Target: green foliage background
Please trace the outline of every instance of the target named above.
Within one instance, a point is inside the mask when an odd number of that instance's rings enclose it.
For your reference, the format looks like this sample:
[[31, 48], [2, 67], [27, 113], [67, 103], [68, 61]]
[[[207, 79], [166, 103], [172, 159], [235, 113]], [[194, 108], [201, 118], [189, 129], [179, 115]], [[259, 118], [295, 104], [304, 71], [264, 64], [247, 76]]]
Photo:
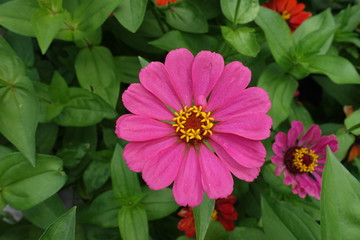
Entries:
[[[360, 110], [345, 118], [342, 106], [351, 105], [355, 110], [360, 108], [359, 46], [360, 5], [358, 1], [303, 1], [314, 15], [293, 33], [278, 13], [262, 7], [264, 1], [252, 0], [180, 0], [176, 3], [160, 7], [153, 1], [139, 0], [0, 0], [0, 220], [0, 240], [37, 239], [66, 240], [125, 239], [187, 239], [177, 228], [179, 206], [173, 200], [171, 188], [155, 191], [149, 190], [136, 173], [130, 171], [121, 156], [126, 142], [117, 138], [114, 133], [115, 119], [127, 112], [121, 101], [121, 94], [129, 84], [138, 82], [138, 71], [150, 61], [163, 61], [168, 51], [185, 47], [195, 54], [202, 50], [210, 50], [222, 54], [226, 62], [241, 61], [252, 70], [252, 84], [264, 88], [270, 95], [272, 107], [269, 113], [274, 123], [272, 136], [264, 142], [268, 152], [267, 160], [258, 179], [252, 183], [236, 180], [233, 194], [239, 199], [236, 206], [239, 215], [234, 232], [226, 232], [218, 222], [209, 221], [215, 202], [205, 196], [202, 204], [194, 209], [198, 239], [357, 239], [360, 234], [360, 159], [356, 158], [354, 162], [340, 162], [353, 144], [359, 144], [360, 126]], [[323, 178], [321, 201], [308, 197], [304, 199], [292, 194], [290, 186], [283, 185], [281, 178], [274, 175], [274, 166], [269, 160], [273, 138], [277, 132], [289, 130], [291, 120], [301, 120], [306, 127], [319, 123], [325, 135], [336, 134], [341, 149], [334, 154], [328, 149], [328, 161]], [[23, 218], [17, 219], [13, 211], [21, 211]], [[297, 89], [301, 95], [293, 97]]]

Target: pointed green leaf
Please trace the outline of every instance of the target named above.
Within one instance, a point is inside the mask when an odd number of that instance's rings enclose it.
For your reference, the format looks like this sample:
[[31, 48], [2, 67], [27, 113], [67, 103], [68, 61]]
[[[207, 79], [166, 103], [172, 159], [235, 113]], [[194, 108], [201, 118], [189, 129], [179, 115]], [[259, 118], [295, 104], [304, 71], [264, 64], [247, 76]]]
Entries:
[[196, 239], [199, 240], [203, 240], [205, 237], [208, 228], [210, 223], [211, 218], [214, 208], [215, 204], [215, 200], [211, 199], [210, 200], [207, 196], [205, 192], [204, 195], [202, 202], [199, 206], [193, 208], [194, 217], [196, 226]]
[[289, 122], [294, 121], [292, 120], [301, 121], [304, 125], [306, 130], [307, 129], [312, 125], [315, 123], [314, 122], [311, 115], [305, 107], [300, 103], [293, 100], [291, 103], [289, 115]]
[[65, 184], [66, 176], [62, 169], [62, 160], [56, 157], [48, 155], [37, 155], [36, 167], [32, 167], [26, 160], [21, 153], [16, 152], [3, 156], [0, 160], [0, 197], [13, 207], [20, 210], [24, 210], [33, 207], [51, 196], [55, 193]]
[[230, 232], [228, 240], [247, 240], [251, 239], [256, 240], [265, 240], [266, 238], [264, 232], [257, 228], [243, 227], [237, 227], [232, 231]]
[[136, 173], [132, 171], [128, 168], [124, 159], [123, 158], [123, 150], [119, 144], [117, 144], [114, 151], [113, 157], [111, 161], [111, 175], [114, 193], [117, 198], [124, 199], [128, 199], [133, 197], [141, 193], [141, 189], [139, 181]]
[[69, 89], [66, 82], [62, 76], [57, 72], [55, 72], [51, 80], [51, 82], [49, 88], [49, 92], [50, 96], [53, 101], [61, 103], [65, 103], [68, 100], [70, 96]]
[[336, 137], [338, 141], [339, 147], [339, 151], [336, 152], [335, 155], [338, 159], [344, 159], [349, 149], [355, 141], [355, 136], [347, 131], [346, 129], [342, 128], [340, 128], [336, 133]]
[[40, 240], [75, 240], [75, 234], [76, 212], [76, 206], [74, 206], [61, 216], [53, 223], [48, 227], [39, 239]]
[[115, 63], [117, 71], [118, 71], [118, 78], [119, 76], [121, 82], [126, 83], [138, 83], [139, 81], [139, 77], [138, 77], [141, 67], [138, 57], [120, 56], [114, 58]]
[[332, 240], [336, 240], [340, 239], [345, 240], [357, 239], [360, 234], [359, 221], [360, 223], [360, 213], [359, 209], [360, 201], [360, 184], [358, 180], [354, 178], [346, 168], [337, 160], [335, 156], [328, 146], [327, 151], [327, 161], [325, 165], [322, 182], [321, 201], [321, 235], [322, 239]]
[[148, 222], [145, 209], [142, 205], [137, 205], [133, 206], [123, 206], [119, 212], [118, 219], [118, 224], [122, 240], [149, 239], [148, 233], [149, 229], [148, 228]]
[[223, 13], [227, 19], [235, 24], [244, 24], [254, 20], [256, 17], [259, 11], [259, 4], [258, 0], [222, 0], [220, 1], [221, 5], [221, 8]]
[[135, 33], [138, 29], [142, 23], [144, 18], [147, 5], [147, 0], [122, 0], [121, 4], [118, 6], [114, 12], [114, 14], [116, 18], [119, 22], [122, 25], [128, 30], [131, 32]]
[[349, 116], [345, 119], [344, 123], [346, 127], [349, 131], [355, 135], [360, 135], [360, 110], [358, 110], [354, 112]]

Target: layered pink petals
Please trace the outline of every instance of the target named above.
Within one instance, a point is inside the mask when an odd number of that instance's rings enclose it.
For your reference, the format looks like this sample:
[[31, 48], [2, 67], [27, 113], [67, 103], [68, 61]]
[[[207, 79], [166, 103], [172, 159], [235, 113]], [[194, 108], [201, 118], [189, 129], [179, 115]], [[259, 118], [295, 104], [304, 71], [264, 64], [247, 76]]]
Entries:
[[218, 80], [224, 68], [224, 62], [223, 58], [220, 54], [214, 53], [207, 51], [203, 51], [196, 55], [193, 63], [192, 70], [193, 91], [194, 97], [195, 105], [199, 105], [199, 97], [203, 96], [206, 98], [209, 94]]
[[123, 156], [128, 166], [132, 171], [139, 172], [143, 171], [144, 166], [148, 161], [154, 157], [161, 151], [169, 147], [175, 145], [178, 140], [178, 136], [174, 136], [168, 137], [169, 136], [153, 140], [141, 142], [132, 142], [128, 143], [125, 147]]
[[177, 174], [181, 164], [185, 152], [186, 144], [181, 142], [169, 147], [169, 148], [165, 149], [160, 152], [153, 158], [145, 164], [143, 171], [143, 178], [149, 187], [150, 189], [157, 190], [162, 189], [170, 185], [174, 180]]
[[122, 116], [117, 120], [115, 133], [116, 133], [118, 137], [128, 141], [146, 141], [163, 137], [174, 133], [174, 128], [169, 124], [162, 122], [149, 118], [135, 115], [131, 114], [127, 114]]
[[182, 48], [183, 49], [178, 49], [170, 52], [167, 56], [165, 62], [165, 66], [170, 76], [170, 79], [183, 105], [188, 106], [192, 106], [192, 84], [191, 75], [192, 65], [194, 57], [190, 51], [186, 49]]
[[227, 133], [232, 133], [242, 137], [254, 140], [261, 140], [266, 138], [270, 136], [270, 129], [272, 125], [272, 120], [269, 116], [262, 113], [253, 113], [255, 114], [243, 115], [239, 116], [226, 121], [219, 122], [213, 127], [213, 131]]
[[153, 94], [148, 91], [140, 84], [134, 83], [129, 86], [122, 96], [123, 103], [126, 108], [133, 113], [137, 115], [168, 121], [172, 119], [173, 115], [165, 105], [157, 98]]
[[177, 111], [179, 111], [182, 107], [181, 103], [177, 94], [173, 88], [171, 80], [169, 75], [165, 67], [162, 63], [158, 62], [151, 62], [146, 67], [141, 70], [139, 75], [141, 84], [149, 91], [152, 93], [168, 106]]
[[188, 151], [185, 155], [178, 173], [174, 182], [173, 191], [174, 197], [177, 203], [184, 206], [188, 205], [191, 206], [196, 206], [200, 204], [202, 200], [204, 191], [201, 180], [199, 161], [195, 148], [195, 147], [191, 146]]
[[202, 185], [208, 196], [208, 197], [213, 199], [220, 198], [224, 198], [231, 194], [233, 187], [233, 180], [229, 170], [228, 170], [216, 155], [212, 152], [210, 150], [206, 145], [200, 143], [199, 148], [199, 160], [201, 172]]
[[303, 124], [299, 121], [292, 121], [291, 126], [291, 128], [288, 133], [288, 144], [287, 142], [288, 147], [291, 147], [295, 145], [296, 141], [302, 133], [304, 129]]

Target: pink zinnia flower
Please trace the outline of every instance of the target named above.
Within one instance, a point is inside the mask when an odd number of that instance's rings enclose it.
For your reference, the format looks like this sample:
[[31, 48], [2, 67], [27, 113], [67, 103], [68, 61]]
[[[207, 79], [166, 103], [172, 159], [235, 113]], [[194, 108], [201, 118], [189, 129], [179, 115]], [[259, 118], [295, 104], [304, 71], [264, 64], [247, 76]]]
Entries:
[[303, 198], [307, 195], [320, 199], [321, 184], [322, 178], [322, 174], [326, 160], [326, 147], [329, 146], [332, 152], [338, 151], [338, 143], [335, 135], [325, 136], [321, 136], [321, 131], [318, 125], [312, 125], [303, 135], [304, 129], [303, 124], [298, 121], [292, 121], [291, 128], [287, 135], [280, 131], [275, 137], [275, 142], [273, 145], [273, 150], [276, 155], [272, 156], [271, 160], [274, 164], [278, 165], [275, 172], [278, 177], [283, 171], [284, 175], [284, 184], [292, 185], [293, 192]]
[[132, 114], [123, 115], [116, 122], [116, 134], [120, 138], [130, 141], [124, 149], [124, 159], [131, 170], [142, 173], [142, 177], [150, 188], [156, 190], [167, 187], [174, 182], [173, 189], [174, 198], [179, 205], [195, 206], [201, 203], [204, 190], [210, 198], [214, 199], [227, 197], [233, 191], [233, 179], [231, 173], [240, 179], [247, 181], [252, 181], [258, 176], [260, 168], [263, 164], [266, 152], [261, 140], [269, 137], [272, 120], [266, 113], [270, 107], [269, 95], [262, 89], [257, 87], [246, 88], [251, 78], [251, 71], [240, 62], [232, 62], [225, 66], [221, 55], [207, 51], [202, 51], [194, 57], [187, 49], [179, 49], [169, 52], [164, 63], [152, 62], [139, 73], [140, 83], [131, 84], [122, 97], [124, 105]]

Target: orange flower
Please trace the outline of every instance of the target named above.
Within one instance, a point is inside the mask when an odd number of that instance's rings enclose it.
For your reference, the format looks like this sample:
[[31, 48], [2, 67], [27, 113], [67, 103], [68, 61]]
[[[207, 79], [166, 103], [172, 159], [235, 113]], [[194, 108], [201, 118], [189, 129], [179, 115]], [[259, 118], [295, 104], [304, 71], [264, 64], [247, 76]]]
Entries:
[[174, 3], [178, 1], [179, 0], [156, 0], [156, 4], [159, 6], [163, 6], [168, 4], [170, 2]]
[[310, 12], [303, 11], [305, 8], [305, 4], [301, 3], [297, 3], [297, 0], [274, 0], [263, 4], [263, 6], [273, 10], [281, 14], [282, 18], [287, 21], [288, 25], [289, 25], [292, 32], [299, 27], [300, 24], [307, 19], [312, 15]]
[[[220, 222], [227, 231], [231, 231], [235, 228], [234, 221], [238, 218], [238, 214], [234, 206], [237, 200], [234, 196], [231, 195], [226, 198], [221, 198], [216, 200], [215, 204], [215, 208], [211, 216], [211, 220], [215, 220]], [[190, 238], [194, 237], [196, 233], [194, 217], [192, 207], [185, 207], [180, 210], [178, 214], [180, 217], [184, 217], [178, 222], [178, 228], [180, 231], [184, 231], [186, 236]]]

